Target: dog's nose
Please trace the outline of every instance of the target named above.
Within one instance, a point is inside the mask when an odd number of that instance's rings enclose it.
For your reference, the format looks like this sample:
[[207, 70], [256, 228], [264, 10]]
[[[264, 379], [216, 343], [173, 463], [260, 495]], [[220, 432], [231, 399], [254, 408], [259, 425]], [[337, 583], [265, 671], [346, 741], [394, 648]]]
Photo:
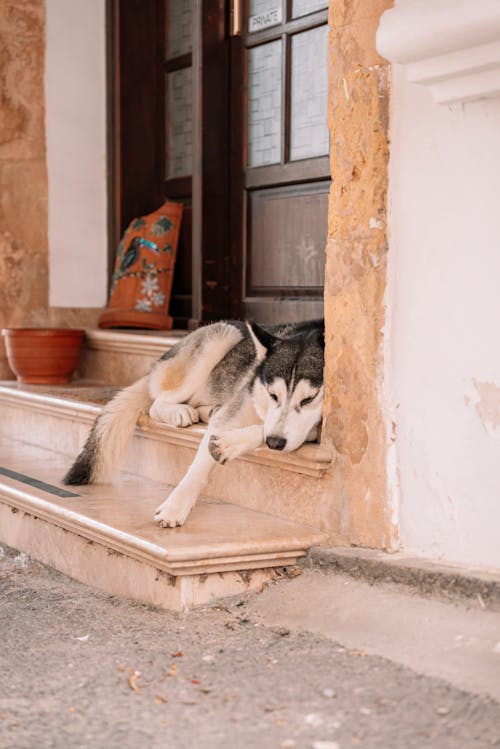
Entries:
[[275, 436], [268, 436], [266, 439], [266, 443], [268, 447], [274, 450], [282, 450], [285, 448], [287, 440], [283, 437]]

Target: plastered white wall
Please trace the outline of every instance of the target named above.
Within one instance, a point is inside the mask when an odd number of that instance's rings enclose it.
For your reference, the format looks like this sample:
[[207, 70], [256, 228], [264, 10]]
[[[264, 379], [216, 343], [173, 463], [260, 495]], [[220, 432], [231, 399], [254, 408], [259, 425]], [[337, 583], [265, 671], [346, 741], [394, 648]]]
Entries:
[[451, 107], [433, 103], [429, 90], [406, 81], [404, 68], [395, 64], [393, 74], [389, 209], [389, 266], [387, 296], [388, 338], [385, 376], [389, 418], [395, 425], [396, 467], [393, 460], [391, 480], [398, 483], [400, 536], [403, 549], [452, 562], [500, 568], [500, 99], [481, 100]]
[[50, 305], [66, 307], [99, 307], [107, 302], [107, 255], [106, 102], [105, 0], [46, 0], [46, 39], [45, 84], [47, 156], [49, 195], [49, 259]]

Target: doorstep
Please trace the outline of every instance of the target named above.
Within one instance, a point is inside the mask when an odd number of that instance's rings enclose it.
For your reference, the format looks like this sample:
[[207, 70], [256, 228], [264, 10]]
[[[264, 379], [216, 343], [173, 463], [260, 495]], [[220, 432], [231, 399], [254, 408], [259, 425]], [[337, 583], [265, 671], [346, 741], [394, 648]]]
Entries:
[[295, 564], [312, 545], [324, 541], [325, 535], [306, 526], [205, 497], [196, 506], [182, 528], [160, 529], [152, 520], [155, 509], [169, 492], [165, 485], [123, 473], [120, 481], [110, 486], [64, 487], [60, 481], [66, 462], [63, 456], [53, 451], [2, 438], [0, 444], [0, 541], [24, 552], [72, 577], [111, 593], [176, 610], [183, 610], [227, 596], [261, 588], [274, 576], [276, 568]]

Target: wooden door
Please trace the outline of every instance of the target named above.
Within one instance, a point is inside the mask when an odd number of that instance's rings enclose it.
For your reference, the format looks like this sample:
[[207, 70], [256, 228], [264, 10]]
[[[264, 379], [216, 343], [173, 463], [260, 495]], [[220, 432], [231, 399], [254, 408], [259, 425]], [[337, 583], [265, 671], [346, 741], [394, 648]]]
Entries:
[[241, 315], [263, 322], [288, 321], [322, 316], [328, 197], [330, 184], [329, 141], [326, 117], [327, 87], [327, 2], [319, 0], [249, 0], [243, 4], [240, 18], [233, 16], [231, 107], [231, 249], [233, 264], [232, 286], [234, 307]]
[[115, 243], [132, 217], [154, 210], [165, 197], [184, 202], [185, 207], [170, 310], [177, 326], [196, 327], [199, 323], [229, 317], [251, 317], [264, 322], [321, 316], [329, 182], [328, 135], [326, 124], [326, 59], [327, 9], [325, 0], [147, 0], [110, 0], [111, 58], [114, 133], [112, 162]]

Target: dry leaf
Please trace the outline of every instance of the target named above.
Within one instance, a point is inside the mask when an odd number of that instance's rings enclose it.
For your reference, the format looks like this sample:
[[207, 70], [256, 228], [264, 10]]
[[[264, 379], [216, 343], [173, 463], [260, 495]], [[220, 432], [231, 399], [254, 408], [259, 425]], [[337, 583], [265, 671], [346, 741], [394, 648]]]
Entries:
[[193, 679], [192, 678], [191, 683], [197, 685], [201, 684], [201, 681], [197, 679]]
[[133, 671], [130, 676], [129, 679], [129, 684], [132, 690], [133, 690], [138, 693], [142, 690], [140, 688], [137, 684], [137, 679], [140, 675], [140, 671]]
[[184, 657], [182, 656], [184, 655], [182, 651], [180, 651], [176, 653], [171, 653], [171, 657], [176, 658]]
[[173, 677], [177, 675], [177, 665], [173, 663], [169, 670], [167, 670], [166, 675], [170, 677]]
[[168, 702], [168, 699], [164, 696], [160, 694], [156, 694], [154, 697], [154, 702], [157, 704], [164, 704]]

